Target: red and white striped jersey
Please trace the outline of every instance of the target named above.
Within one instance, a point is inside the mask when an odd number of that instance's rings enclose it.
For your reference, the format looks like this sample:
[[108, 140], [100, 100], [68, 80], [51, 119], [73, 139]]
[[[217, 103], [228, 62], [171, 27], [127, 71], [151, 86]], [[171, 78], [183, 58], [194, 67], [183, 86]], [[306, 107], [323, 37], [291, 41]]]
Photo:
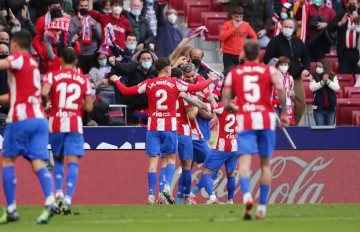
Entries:
[[204, 136], [201, 131], [198, 123], [197, 118], [193, 119], [189, 119], [190, 123], [191, 131], [191, 136], [193, 140], [200, 140], [204, 138]]
[[[210, 88], [209, 87], [205, 87], [207, 88], [203, 88], [201, 91], [193, 92], [192, 93], [192, 94], [197, 96], [201, 98], [202, 99], [207, 99], [211, 94]], [[194, 84], [198, 84], [206, 80], [200, 75], [197, 75]]]
[[357, 47], [358, 38], [358, 34], [356, 31], [355, 23], [354, 23], [352, 18], [348, 17], [347, 28], [345, 36], [345, 48], [350, 49], [356, 49]]
[[71, 69], [60, 69], [62, 70], [52, 71], [45, 75], [44, 79], [44, 83], [51, 85], [51, 107], [49, 121], [49, 129], [51, 133], [55, 133], [62, 132], [60, 133], [74, 132], [83, 133], [82, 114], [83, 114], [82, 107], [83, 100], [85, 96], [91, 96], [91, 91], [90, 82], [88, 78]]
[[186, 110], [192, 107], [192, 105], [190, 104], [182, 98], [178, 98], [177, 102], [176, 103], [177, 105], [176, 109], [177, 109], [176, 113], [177, 121], [177, 134], [191, 136], [191, 131], [189, 119], [187, 115], [187, 114]]
[[[215, 149], [219, 151], [228, 152], [232, 152], [237, 150], [236, 127], [236, 113], [233, 113], [226, 110], [222, 107], [222, 103], [220, 102], [217, 107], [212, 110], [212, 112], [216, 113], [218, 118], [218, 135], [216, 144], [214, 148]], [[211, 107], [213, 108], [213, 104]]]
[[227, 76], [225, 82], [225, 88], [230, 88], [237, 98], [237, 102], [239, 106], [239, 109], [237, 117], [237, 131], [239, 132], [245, 130], [264, 130], [268, 129], [272, 130], [276, 130], [276, 116], [271, 101], [273, 86], [271, 80], [271, 76], [276, 74], [278, 70], [274, 67], [271, 67], [267, 65], [256, 62], [248, 62], [243, 65], [238, 66], [232, 69]]
[[32, 58], [30, 54], [26, 53], [14, 53], [5, 59], [9, 63], [10, 67], [8, 70], [8, 83], [9, 89], [10, 109], [6, 121], [8, 123], [25, 120], [31, 118], [45, 118], [46, 116], [42, 106], [41, 95], [41, 86], [40, 73], [38, 69], [38, 65], [36, 61]]

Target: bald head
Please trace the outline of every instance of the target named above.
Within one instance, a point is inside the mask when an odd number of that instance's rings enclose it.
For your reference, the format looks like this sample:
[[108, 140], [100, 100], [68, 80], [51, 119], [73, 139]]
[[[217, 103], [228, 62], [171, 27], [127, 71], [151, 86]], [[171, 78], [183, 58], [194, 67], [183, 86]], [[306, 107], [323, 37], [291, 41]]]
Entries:
[[0, 55], [9, 55], [9, 50], [8, 46], [4, 44], [0, 44]]
[[193, 48], [190, 53], [190, 58], [193, 59], [197, 59], [202, 60], [203, 56], [203, 53], [201, 49], [197, 48]]
[[0, 41], [2, 42], [9, 43], [9, 34], [7, 32], [3, 31], [1, 32], [0, 33]]

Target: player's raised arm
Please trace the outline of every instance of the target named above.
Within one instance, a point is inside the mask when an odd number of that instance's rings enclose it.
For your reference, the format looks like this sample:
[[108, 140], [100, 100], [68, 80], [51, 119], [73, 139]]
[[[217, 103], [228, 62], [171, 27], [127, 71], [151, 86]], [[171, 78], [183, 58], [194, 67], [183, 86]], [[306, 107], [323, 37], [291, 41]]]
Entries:
[[[123, 95], [138, 95], [145, 92], [146, 85], [146, 81], [145, 81], [139, 85], [134, 86], [130, 87], [127, 87], [120, 82], [120, 78], [118, 76], [114, 75], [110, 77], [110, 80], [114, 82], [116, 86]], [[139, 88], [140, 85], [143, 88]]]
[[[286, 104], [286, 97], [284, 88], [282, 83], [281, 83], [279, 75], [277, 71], [275, 69], [272, 73], [271, 71], [271, 81], [273, 84], [277, 92], [277, 94], [279, 98], [281, 106], [281, 125], [282, 127], [290, 125], [289, 124], [289, 119], [287, 115]], [[269, 69], [272, 70], [273, 68]]]

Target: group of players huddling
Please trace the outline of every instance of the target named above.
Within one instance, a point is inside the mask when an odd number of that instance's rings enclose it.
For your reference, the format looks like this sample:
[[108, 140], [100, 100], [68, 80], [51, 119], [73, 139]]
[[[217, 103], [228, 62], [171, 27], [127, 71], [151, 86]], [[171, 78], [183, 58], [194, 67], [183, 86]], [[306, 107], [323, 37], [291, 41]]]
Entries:
[[[216, 103], [210, 96], [208, 86], [219, 77], [211, 73], [206, 81], [196, 73], [194, 64], [188, 63], [181, 66], [181, 71], [172, 68], [168, 58], [160, 58], [153, 63], [158, 71], [158, 77], [146, 80], [136, 86], [128, 88], [121, 83], [115, 74], [110, 78], [124, 95], [146, 94], [149, 100], [149, 114], [146, 138], [146, 153], [149, 157], [148, 181], [149, 187], [148, 204], [155, 204], [155, 189], [157, 178], [158, 156], [162, 158], [162, 166], [159, 177], [159, 202], [175, 203], [170, 188], [175, 170], [176, 153], [179, 153], [182, 170], [179, 186], [178, 202], [182, 202], [184, 197], [186, 204], [196, 204], [195, 195], [203, 186], [210, 197], [208, 203], [217, 204], [213, 183], [217, 172], [225, 163], [228, 177], [228, 201], [232, 203], [236, 184], [234, 174], [236, 166], [241, 177], [240, 182], [245, 208], [244, 219], [252, 219], [251, 212], [254, 202], [250, 192], [250, 167], [252, 155], [259, 153], [261, 161], [260, 197], [255, 218], [264, 219], [266, 214], [266, 205], [271, 177], [269, 161], [275, 146], [276, 115], [271, 104], [272, 89], [275, 87], [282, 106], [281, 126], [287, 126], [289, 122], [287, 115], [284, 90], [276, 68], [258, 62], [259, 45], [250, 41], [245, 44], [243, 55], [246, 63], [231, 70], [225, 79], [221, 102]], [[74, 48], [65, 48], [61, 56], [61, 69], [47, 73], [41, 81], [37, 63], [29, 54], [31, 35], [27, 32], [22, 31], [14, 33], [11, 43], [12, 55], [0, 61], [0, 70], [8, 69], [9, 95], [0, 95], [0, 104], [8, 104], [10, 108], [5, 129], [2, 156], [2, 181], [7, 204], [6, 209], [0, 220], [0, 224], [20, 220], [15, 201], [16, 176], [14, 166], [16, 157], [20, 155], [29, 160], [40, 182], [45, 198], [45, 208], [37, 220], [38, 224], [48, 223], [51, 217], [57, 213], [71, 214], [71, 199], [77, 183], [79, 159], [84, 155], [82, 129], [82, 111], [92, 111], [91, 89], [88, 78], [79, 73], [76, 68], [77, 58]], [[205, 117], [213, 114], [217, 114], [219, 131], [215, 149], [210, 149], [199, 127], [198, 114]], [[202, 176], [195, 188], [191, 192], [191, 168], [194, 162], [204, 165]], [[47, 148], [49, 131], [51, 146], [55, 161], [53, 179], [46, 166], [49, 156]], [[66, 189], [64, 194], [63, 188], [65, 156], [67, 161]], [[45, 111], [49, 107], [49, 116], [48, 121]], [[56, 193], [52, 192], [54, 181]]]

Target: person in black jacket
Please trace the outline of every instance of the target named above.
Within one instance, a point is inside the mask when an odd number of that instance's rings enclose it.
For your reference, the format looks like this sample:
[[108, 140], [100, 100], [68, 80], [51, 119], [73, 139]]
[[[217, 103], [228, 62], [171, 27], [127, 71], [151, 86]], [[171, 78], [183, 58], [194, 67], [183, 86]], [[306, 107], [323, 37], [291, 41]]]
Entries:
[[[126, 84], [127, 87], [135, 86], [136, 85], [147, 79], [151, 79], [157, 77], [157, 72], [154, 66], [154, 62], [157, 58], [153, 53], [148, 50], [142, 50], [134, 56], [134, 62], [123, 63], [119, 62], [115, 62], [115, 64], [111, 61], [110, 63], [115, 71], [117, 75], [128, 75], [128, 81]], [[148, 100], [145, 94], [134, 96], [123, 96], [123, 102], [129, 106], [127, 117], [127, 122], [130, 124], [138, 124], [139, 120], [133, 116], [135, 109], [141, 110], [148, 108]]]
[[154, 44], [155, 38], [149, 26], [149, 24], [141, 13], [143, 6], [143, 5], [142, 1], [138, 0], [131, 0], [130, 5], [131, 10], [132, 11], [124, 13], [130, 22], [131, 28], [132, 28], [138, 42], [137, 48], [138, 50], [147, 49], [154, 51]]
[[335, 114], [335, 110], [337, 99], [335, 91], [339, 90], [340, 88], [337, 78], [334, 73], [330, 71], [328, 62], [324, 59], [320, 59], [316, 64], [316, 70], [314, 74], [312, 74], [313, 79], [311, 80], [309, 85], [310, 89], [313, 93], [313, 112], [315, 121], [317, 126], [326, 125], [334, 125]]
[[[347, 5], [347, 11], [337, 14], [333, 20], [328, 27], [330, 31], [337, 31], [337, 52], [339, 67], [339, 72], [343, 74], [358, 74], [360, 70], [357, 64], [359, 60], [359, 53], [357, 49], [357, 42], [360, 34], [356, 32], [355, 22], [354, 24], [353, 20], [358, 16], [358, 4], [357, 0], [348, 0]], [[353, 39], [355, 34], [356, 39]]]
[[295, 22], [291, 19], [284, 19], [282, 27], [282, 33], [272, 38], [266, 48], [264, 59], [264, 63], [268, 63], [273, 58], [278, 58], [281, 56], [285, 56], [290, 59], [290, 64], [289, 71], [290, 75], [294, 77], [294, 89], [295, 93], [294, 106], [294, 111], [295, 125], [298, 125], [300, 121], [305, 110], [306, 103], [305, 100], [305, 91], [303, 85], [302, 77], [305, 77], [309, 75], [310, 63], [310, 58], [308, 50], [305, 44], [298, 38], [294, 34]]

